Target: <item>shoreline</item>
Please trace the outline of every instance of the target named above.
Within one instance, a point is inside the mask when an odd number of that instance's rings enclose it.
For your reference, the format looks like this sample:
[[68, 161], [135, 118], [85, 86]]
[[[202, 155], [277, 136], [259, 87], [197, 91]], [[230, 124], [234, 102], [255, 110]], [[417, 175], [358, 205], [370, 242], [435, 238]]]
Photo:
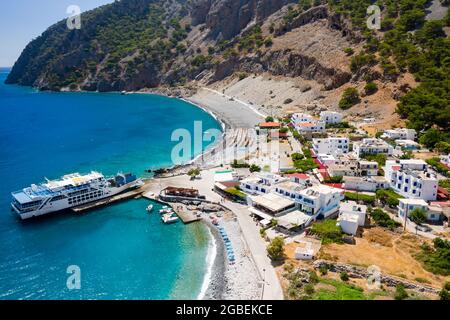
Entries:
[[[202, 219], [212, 237], [212, 242], [205, 257], [206, 271], [198, 294], [196, 300], [221, 299], [227, 294], [229, 298], [240, 299], [247, 294], [253, 297], [249, 283], [244, 284], [237, 279], [240, 271], [240, 266], [236, 265], [229, 265], [226, 257], [226, 251], [225, 244], [216, 227], [207, 219]], [[169, 167], [164, 168], [167, 173], [175, 173], [178, 169], [188, 167], [193, 164], [200, 158], [206, 155], [214, 150], [224, 138], [227, 129], [238, 128], [237, 123], [231, 121], [220, 113], [216, 113], [213, 108], [209, 108], [207, 100], [206, 102], [193, 101], [190, 97], [183, 95], [174, 95], [161, 92], [139, 92], [128, 92], [125, 94], [153, 94], [178, 99], [202, 110], [207, 113], [215, 119], [222, 129], [222, 139], [218, 139], [186, 164]], [[217, 94], [216, 109], [218, 105], [226, 110], [226, 102], [222, 101], [225, 98]], [[242, 105], [252, 114], [252, 118], [258, 119], [258, 115], [255, 110], [239, 102]], [[230, 227], [232, 233], [236, 233], [242, 237], [242, 231], [239, 226]], [[251, 278], [253, 274], [246, 272], [241, 272], [243, 278]], [[230, 113], [239, 118], [239, 110], [227, 110]], [[240, 265], [244, 264], [243, 268], [248, 268], [248, 261], [241, 261]], [[239, 290], [233, 290], [229, 287], [235, 287], [238, 286]], [[256, 269], [254, 262], [250, 262], [254, 269]], [[121, 92], [108, 92], [114, 94], [121, 94]], [[149, 180], [154, 180], [158, 177], [156, 175]], [[82, 93], [85, 91], [67, 91], [70, 92], [78, 92]], [[98, 93], [96, 92], [86, 91], [86, 93]]]

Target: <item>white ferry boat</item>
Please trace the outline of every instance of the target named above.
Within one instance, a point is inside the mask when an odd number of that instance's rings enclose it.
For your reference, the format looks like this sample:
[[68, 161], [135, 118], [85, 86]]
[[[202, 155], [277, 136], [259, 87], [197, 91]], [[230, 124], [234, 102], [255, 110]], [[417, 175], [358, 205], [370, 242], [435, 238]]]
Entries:
[[62, 177], [58, 180], [47, 181], [39, 185], [32, 184], [31, 186], [12, 193], [12, 200], [11, 205], [14, 211], [23, 219], [27, 219], [33, 217], [74, 207], [104, 198], [110, 197], [126, 190], [139, 187], [143, 184], [142, 180], [130, 173], [124, 174], [120, 173], [111, 178], [107, 179], [100, 173], [94, 171], [83, 176], [78, 173], [69, 174]]

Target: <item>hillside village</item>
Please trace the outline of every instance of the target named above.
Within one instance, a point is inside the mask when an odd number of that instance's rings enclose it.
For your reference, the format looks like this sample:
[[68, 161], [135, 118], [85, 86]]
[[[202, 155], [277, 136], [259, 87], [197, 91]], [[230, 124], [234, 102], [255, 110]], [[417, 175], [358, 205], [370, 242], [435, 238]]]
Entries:
[[[406, 288], [410, 297], [436, 299], [442, 287], [449, 279], [448, 258], [442, 257], [438, 267], [428, 257], [439, 251], [437, 243], [448, 247], [450, 206], [448, 181], [449, 155], [436, 155], [417, 143], [417, 134], [414, 129], [397, 128], [380, 131], [371, 137], [362, 127], [373, 120], [367, 118], [358, 123], [349, 121], [338, 112], [324, 111], [317, 115], [294, 113], [279, 119], [268, 117], [254, 128], [257, 140], [278, 146], [273, 153], [264, 153], [246, 144], [249, 152], [240, 158], [221, 164], [222, 169], [217, 171], [217, 166], [209, 166], [214, 171], [214, 192], [223, 198], [247, 208], [245, 215], [249, 215], [259, 230], [282, 284], [285, 298], [313, 298], [316, 294], [304, 292], [305, 287], [311, 289], [307, 280], [299, 284], [298, 277], [310, 277], [311, 269], [323, 274], [318, 284], [330, 283], [340, 287], [339, 277], [345, 277], [344, 285], [357, 287], [361, 294], [360, 298], [393, 298], [397, 291]], [[365, 292], [366, 268], [372, 265], [379, 266], [384, 279], [379, 290]], [[199, 170], [192, 178], [208, 179], [204, 173]], [[327, 273], [326, 269], [336, 271]]]

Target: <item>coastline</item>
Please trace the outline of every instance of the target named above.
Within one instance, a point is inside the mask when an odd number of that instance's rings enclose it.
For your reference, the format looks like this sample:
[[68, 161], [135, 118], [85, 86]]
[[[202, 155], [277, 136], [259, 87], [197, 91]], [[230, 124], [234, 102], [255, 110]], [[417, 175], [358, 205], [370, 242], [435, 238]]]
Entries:
[[[197, 296], [197, 299], [223, 299], [225, 296], [230, 299], [258, 298], [253, 292], [248, 293], [247, 286], [248, 288], [252, 282], [255, 286], [259, 281], [254, 279], [256, 273], [251, 261], [247, 259], [249, 253], [240, 251], [239, 248], [246, 245], [238, 243], [236, 253], [241, 258], [238, 264], [230, 266], [226, 257], [226, 249], [223, 240], [215, 226], [206, 218], [203, 221], [211, 233], [213, 244], [209, 249], [205, 261], [207, 265], [200, 291]], [[194, 102], [188, 97], [164, 94], [160, 92], [130, 92], [129, 94], [139, 93], [161, 95], [181, 100], [203, 110], [213, 117], [221, 126], [223, 131], [222, 138], [224, 137], [227, 129], [231, 129], [238, 128], [238, 123], [230, 121], [230, 117], [223, 117], [223, 113], [217, 114], [214, 108], [209, 108], [207, 102], [199, 102], [198, 95]], [[165, 169], [171, 173], [175, 173], [180, 167], [185, 168], [195, 163], [197, 159], [201, 158], [216, 148], [221, 140], [218, 139], [187, 164]], [[235, 101], [227, 101], [226, 98], [217, 95], [216, 106], [222, 108], [230, 112], [232, 117], [240, 118], [239, 110], [233, 109], [227, 110], [227, 103], [235, 104]], [[242, 230], [240, 230], [238, 223], [234, 221], [235, 225], [229, 226], [231, 233], [235, 233], [234, 242], [242, 241]], [[247, 272], [239, 272], [242, 263], [253, 271]], [[247, 121], [244, 127], [254, 127], [253, 121]], [[259, 117], [254, 113], [252, 117], [247, 115], [247, 119]], [[247, 108], [248, 112], [252, 113], [255, 111]], [[235, 287], [240, 288], [237, 290], [230, 289]], [[241, 277], [246, 280], [241, 282]], [[156, 175], [152, 180], [156, 180]]]
[[[229, 265], [226, 256], [225, 244], [217, 229], [207, 217], [200, 222], [205, 224], [212, 236], [214, 262], [208, 262], [209, 251], [206, 258], [207, 270], [197, 300], [242, 299], [260, 299], [258, 284], [260, 280], [255, 263], [243, 242], [241, 229], [235, 218], [228, 222], [222, 222], [228, 233], [233, 234], [232, 239], [238, 252], [240, 261], [233, 265]], [[227, 130], [241, 128], [252, 128], [264, 118], [255, 108], [241, 101], [233, 100], [212, 90], [203, 90], [203, 94], [198, 92], [192, 95], [192, 91], [188, 94], [179, 92], [156, 90], [149, 90], [129, 93], [154, 94], [179, 99], [205, 111], [215, 119], [222, 127], [222, 140], [217, 141], [187, 163], [182, 165], [176, 165], [169, 168], [164, 168], [164, 175], [155, 174], [154, 178], [176, 176], [183, 175], [188, 168], [194, 165], [196, 161], [214, 151], [225, 138]], [[237, 246], [236, 242], [242, 242], [242, 246]], [[243, 111], [242, 105], [247, 114], [242, 115]], [[226, 111], [218, 112], [218, 108]], [[242, 108], [236, 108], [237, 104]]]

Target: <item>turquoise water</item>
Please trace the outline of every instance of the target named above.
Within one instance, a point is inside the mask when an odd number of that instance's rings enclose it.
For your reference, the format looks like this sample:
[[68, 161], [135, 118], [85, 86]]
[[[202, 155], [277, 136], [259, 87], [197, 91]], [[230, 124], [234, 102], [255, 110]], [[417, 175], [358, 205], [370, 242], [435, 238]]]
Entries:
[[[44, 177], [52, 179], [67, 173], [96, 170], [108, 175], [123, 171], [130, 171], [142, 176], [145, 169], [171, 165], [170, 151], [177, 142], [170, 142], [171, 132], [178, 127], [193, 131], [195, 119], [203, 122], [203, 129], [220, 128], [219, 124], [207, 113], [182, 101], [151, 95], [123, 95], [112, 93], [47, 93], [24, 87], [3, 85], [7, 73], [0, 71], [0, 180], [0, 299], [167, 299], [180, 298], [195, 299], [199, 293], [207, 267], [205, 260], [210, 239], [206, 228], [201, 224], [184, 225], [180, 223], [169, 225], [161, 224], [158, 213], [147, 214], [145, 209], [149, 202], [145, 200], [131, 200], [80, 215], [66, 213], [29, 221], [20, 221], [10, 209], [10, 192], [43, 181]], [[66, 285], [68, 265], [78, 265], [81, 271], [81, 290], [69, 290]]]

